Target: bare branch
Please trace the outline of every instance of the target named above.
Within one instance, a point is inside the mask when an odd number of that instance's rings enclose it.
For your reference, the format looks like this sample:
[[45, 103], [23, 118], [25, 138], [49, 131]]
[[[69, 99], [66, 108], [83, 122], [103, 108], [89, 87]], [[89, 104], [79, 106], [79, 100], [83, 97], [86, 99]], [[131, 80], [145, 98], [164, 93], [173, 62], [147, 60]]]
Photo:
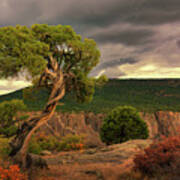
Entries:
[[53, 56], [48, 57], [50, 58], [50, 62], [54, 72], [56, 72], [58, 69], [58, 65], [57, 61], [53, 58]]
[[46, 74], [50, 76], [50, 78], [56, 79], [55, 78], [57, 77], [56, 73], [53, 72], [46, 67], [45, 72]]

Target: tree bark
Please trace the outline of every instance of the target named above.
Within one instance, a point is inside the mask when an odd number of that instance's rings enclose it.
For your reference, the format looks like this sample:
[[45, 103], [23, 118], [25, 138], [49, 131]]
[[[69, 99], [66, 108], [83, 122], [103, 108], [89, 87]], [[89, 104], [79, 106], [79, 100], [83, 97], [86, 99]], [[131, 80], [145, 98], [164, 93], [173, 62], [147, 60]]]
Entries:
[[21, 127], [18, 130], [16, 137], [12, 140], [10, 144], [12, 149], [10, 155], [16, 163], [17, 163], [23, 168], [27, 168], [27, 153], [29, 142], [34, 132], [42, 125], [48, 121], [52, 117], [54, 113], [59, 100], [62, 99], [65, 94], [65, 87], [64, 82], [63, 75], [62, 71], [56, 69], [56, 71], [54, 72], [48, 72], [47, 70], [46, 75], [49, 73], [51, 74], [53, 73], [53, 84], [51, 93], [48, 101], [44, 109], [41, 114], [35, 117], [31, 117], [28, 121], [23, 123]]

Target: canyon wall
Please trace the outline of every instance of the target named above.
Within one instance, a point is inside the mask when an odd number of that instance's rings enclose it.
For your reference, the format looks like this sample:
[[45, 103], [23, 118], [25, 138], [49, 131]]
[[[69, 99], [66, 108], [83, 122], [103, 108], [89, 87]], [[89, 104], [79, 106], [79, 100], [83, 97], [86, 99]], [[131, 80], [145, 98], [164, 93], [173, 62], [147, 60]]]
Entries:
[[[62, 113], [55, 113], [55, 114], [52, 119], [48, 122], [49, 123], [41, 128], [46, 132], [49, 132], [54, 133], [61, 136], [64, 136], [68, 134], [72, 134], [85, 135], [88, 146], [93, 147], [102, 145], [102, 141], [101, 143], [99, 136], [99, 131], [105, 115], [103, 114], [83, 113], [76, 114]], [[140, 113], [141, 117], [145, 120], [148, 126], [149, 130], [149, 138], [154, 138], [158, 137], [162, 135], [175, 135], [180, 127], [180, 113], [178, 112], [174, 112], [158, 111], [160, 112], [150, 113], [146, 113], [142, 112]]]
[[178, 112], [162, 111], [158, 111], [160, 112], [150, 113], [140, 113], [142, 118], [145, 120], [148, 126], [149, 130], [149, 137], [151, 138], [155, 138], [161, 135], [166, 135], [164, 136], [172, 135], [176, 135], [180, 129], [180, 113]]

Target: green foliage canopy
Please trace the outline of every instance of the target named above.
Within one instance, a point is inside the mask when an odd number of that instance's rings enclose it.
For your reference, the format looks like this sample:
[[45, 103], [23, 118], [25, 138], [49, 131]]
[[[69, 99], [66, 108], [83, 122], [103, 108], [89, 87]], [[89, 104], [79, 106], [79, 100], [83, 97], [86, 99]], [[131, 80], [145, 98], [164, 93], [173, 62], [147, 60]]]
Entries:
[[[75, 96], [78, 100], [82, 102], [91, 100], [94, 92], [94, 83], [93, 79], [88, 77], [89, 72], [91, 71], [94, 66], [96, 66], [99, 61], [100, 53], [96, 45], [95, 41], [90, 39], [86, 39], [86, 38], [82, 40], [81, 36], [75, 33], [71, 26], [64, 26], [62, 25], [52, 26], [44, 24], [36, 24], [29, 27], [18, 25], [14, 27], [13, 26], [1, 27], [0, 30], [0, 78], [5, 78], [17, 76], [22, 72], [26, 72], [27, 77], [36, 85], [45, 69], [48, 65], [49, 67], [50, 57], [53, 57], [58, 63], [58, 65], [63, 72], [65, 79], [66, 87], [66, 91], [70, 91], [74, 92]], [[50, 79], [48, 84], [51, 84]]]
[[148, 129], [146, 124], [141, 118], [139, 114], [136, 109], [130, 106], [119, 106], [111, 111], [104, 120], [103, 124], [101, 128], [100, 134], [102, 141], [106, 143], [107, 144], [112, 144], [121, 143], [127, 141], [131, 139], [146, 139], [148, 136]]

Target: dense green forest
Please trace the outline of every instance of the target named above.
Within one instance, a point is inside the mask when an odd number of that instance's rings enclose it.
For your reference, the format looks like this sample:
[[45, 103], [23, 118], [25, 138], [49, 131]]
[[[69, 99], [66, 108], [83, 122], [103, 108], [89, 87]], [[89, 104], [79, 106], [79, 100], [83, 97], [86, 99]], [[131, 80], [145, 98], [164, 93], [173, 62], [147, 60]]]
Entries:
[[[68, 112], [72, 111], [77, 112], [81, 111], [99, 113], [105, 113], [117, 106], [124, 105], [130, 105], [136, 107], [140, 111], [152, 112], [162, 110], [180, 111], [180, 79], [176, 79], [142, 80], [120, 80], [112, 79], [102, 88], [96, 88], [94, 97], [92, 102], [87, 104], [88, 103], [82, 104], [76, 103], [73, 96], [69, 95], [64, 98], [61, 102], [62, 102], [57, 108], [58, 111], [64, 111], [62, 112], [68, 111]], [[32, 98], [24, 99], [25, 104], [27, 105], [30, 111], [34, 110], [37, 111], [42, 109], [46, 102], [48, 98], [48, 90], [42, 89], [38, 92], [33, 92], [33, 95], [36, 94], [36, 98]], [[0, 102], [6, 100], [15, 99], [23, 99], [23, 93], [22, 89], [17, 91], [6, 95], [0, 96]]]

